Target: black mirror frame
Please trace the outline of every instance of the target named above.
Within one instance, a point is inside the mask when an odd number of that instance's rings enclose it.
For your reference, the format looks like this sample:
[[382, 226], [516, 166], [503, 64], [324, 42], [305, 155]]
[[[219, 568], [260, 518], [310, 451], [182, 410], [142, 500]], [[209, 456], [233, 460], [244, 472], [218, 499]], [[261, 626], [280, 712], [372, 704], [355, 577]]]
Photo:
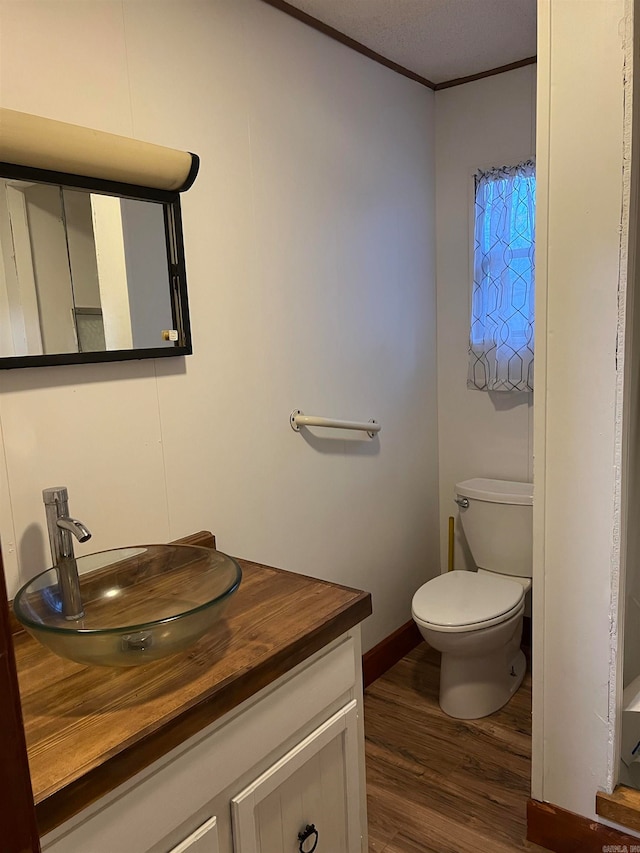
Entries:
[[10, 178], [35, 181], [40, 183], [66, 186], [123, 198], [159, 202], [163, 204], [173, 324], [178, 333], [178, 343], [173, 347], [165, 347], [23, 356], [12, 356], [0, 357], [0, 369], [108, 362], [182, 356], [193, 354], [187, 292], [185, 259], [180, 201], [180, 193], [139, 186], [67, 173], [32, 168], [0, 161], [0, 178]]

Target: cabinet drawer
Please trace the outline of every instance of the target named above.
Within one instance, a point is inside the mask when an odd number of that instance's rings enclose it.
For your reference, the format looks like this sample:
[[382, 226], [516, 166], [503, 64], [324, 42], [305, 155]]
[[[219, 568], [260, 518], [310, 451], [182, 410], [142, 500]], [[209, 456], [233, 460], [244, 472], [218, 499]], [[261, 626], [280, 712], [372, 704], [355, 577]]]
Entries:
[[359, 801], [359, 782], [357, 715], [357, 703], [352, 701], [304, 739], [232, 799], [234, 853], [296, 853], [300, 848], [299, 834], [309, 826], [310, 833], [302, 849], [311, 850], [316, 841], [315, 853], [361, 853], [361, 836], [357, 805]]
[[177, 845], [171, 848], [167, 853], [219, 853], [219, 849], [217, 832], [216, 817], [213, 817], [208, 820], [181, 842]]

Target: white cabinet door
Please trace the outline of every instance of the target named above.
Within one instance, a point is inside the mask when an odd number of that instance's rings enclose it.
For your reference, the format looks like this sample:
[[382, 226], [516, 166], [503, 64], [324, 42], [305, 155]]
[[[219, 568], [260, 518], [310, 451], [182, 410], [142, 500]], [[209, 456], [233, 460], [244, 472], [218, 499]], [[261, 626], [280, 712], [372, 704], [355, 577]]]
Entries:
[[[357, 702], [352, 701], [315, 730], [232, 799], [232, 816], [235, 853], [299, 853], [298, 833], [313, 823], [318, 833], [315, 853], [361, 853], [357, 712]], [[306, 851], [313, 847], [314, 837], [310, 837], [302, 847]]]
[[216, 818], [212, 817], [204, 823], [176, 846], [172, 847], [167, 853], [219, 853], [218, 837], [217, 833]]

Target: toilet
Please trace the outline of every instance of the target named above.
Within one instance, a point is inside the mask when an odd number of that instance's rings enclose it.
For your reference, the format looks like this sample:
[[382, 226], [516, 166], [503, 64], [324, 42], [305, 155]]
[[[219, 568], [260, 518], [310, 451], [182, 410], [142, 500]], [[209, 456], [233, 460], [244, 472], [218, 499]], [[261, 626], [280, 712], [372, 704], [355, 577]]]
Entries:
[[477, 719], [491, 714], [506, 704], [522, 683], [526, 667], [525, 657], [520, 648], [526, 594], [531, 587], [532, 567], [532, 520], [533, 486], [529, 483], [477, 478], [456, 484], [456, 502], [460, 508], [459, 516], [477, 571], [452, 571], [432, 579], [418, 589], [412, 600], [412, 616], [427, 643], [442, 653], [439, 702], [442, 709], [449, 716], [460, 719]]

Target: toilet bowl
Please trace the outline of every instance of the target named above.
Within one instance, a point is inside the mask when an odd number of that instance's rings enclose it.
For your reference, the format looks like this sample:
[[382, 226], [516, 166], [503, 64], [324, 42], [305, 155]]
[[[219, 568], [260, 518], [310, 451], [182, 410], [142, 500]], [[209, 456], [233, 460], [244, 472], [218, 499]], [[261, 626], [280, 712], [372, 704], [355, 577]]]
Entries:
[[462, 719], [475, 719], [489, 715], [506, 704], [522, 683], [526, 668], [525, 658], [520, 648], [525, 597], [531, 586], [531, 540], [532, 484], [483, 479], [458, 482], [456, 489], [461, 521], [473, 557], [479, 567], [477, 571], [452, 571], [430, 580], [415, 593], [412, 603], [412, 616], [427, 643], [442, 653], [439, 702], [443, 711], [451, 717]]

